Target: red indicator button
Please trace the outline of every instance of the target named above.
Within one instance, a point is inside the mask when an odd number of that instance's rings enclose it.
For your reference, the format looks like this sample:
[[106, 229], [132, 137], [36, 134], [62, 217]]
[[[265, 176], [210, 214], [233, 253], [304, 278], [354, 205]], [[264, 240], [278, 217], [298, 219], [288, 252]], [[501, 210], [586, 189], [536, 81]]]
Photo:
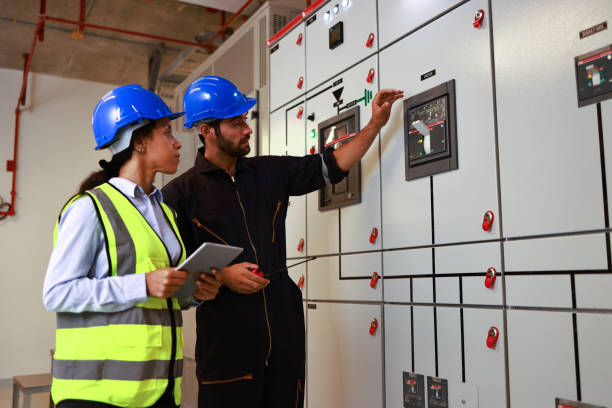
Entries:
[[310, 154], [315, 154], [315, 146], [311, 146], [310, 150]]

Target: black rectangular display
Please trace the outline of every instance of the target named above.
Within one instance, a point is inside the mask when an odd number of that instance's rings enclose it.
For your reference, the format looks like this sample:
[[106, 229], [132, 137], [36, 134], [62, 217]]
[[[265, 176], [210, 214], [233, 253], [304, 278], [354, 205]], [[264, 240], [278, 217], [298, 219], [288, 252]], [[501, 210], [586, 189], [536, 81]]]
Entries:
[[343, 22], [341, 21], [329, 28], [329, 49], [333, 49], [337, 47], [343, 43]]
[[[426, 103], [415, 107], [410, 110], [408, 115], [410, 123], [408, 152], [409, 150], [409, 161], [411, 165], [425, 162], [448, 156], [449, 152], [447, 117], [448, 95], [444, 95]], [[415, 127], [419, 122], [427, 127], [429, 134], [423, 134]]]
[[577, 89], [578, 106], [581, 107], [608, 99], [612, 97], [612, 44], [589, 53], [575, 57], [575, 65]]
[[[356, 106], [336, 116], [322, 122], [318, 125], [319, 145], [319, 151], [322, 152], [326, 149], [337, 149], [350, 140], [359, 132], [359, 106]], [[336, 184], [331, 185], [327, 185], [319, 191], [319, 210], [325, 210], [337, 208], [361, 202], [361, 188], [360, 163], [357, 163], [354, 167], [350, 169], [346, 178]]]

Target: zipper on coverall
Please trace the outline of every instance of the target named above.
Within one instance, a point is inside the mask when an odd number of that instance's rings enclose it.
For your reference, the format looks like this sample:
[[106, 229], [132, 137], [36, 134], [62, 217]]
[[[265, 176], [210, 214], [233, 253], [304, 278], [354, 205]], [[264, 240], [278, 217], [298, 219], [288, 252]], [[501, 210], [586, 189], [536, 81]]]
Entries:
[[[241, 200], [240, 194], [236, 185], [235, 177], [230, 176], [235, 191], [237, 196], [238, 201], [242, 211], [245, 226], [249, 241], [254, 253], [257, 265], [259, 265], [258, 255], [251, 236], [248, 226], [245, 209]], [[267, 355], [265, 361], [265, 365], [268, 366], [272, 347], [271, 331], [270, 326], [268, 312], [267, 303], [267, 299], [265, 291], [265, 287], [262, 290], [266, 318], [266, 322], [269, 338], [269, 346]]]

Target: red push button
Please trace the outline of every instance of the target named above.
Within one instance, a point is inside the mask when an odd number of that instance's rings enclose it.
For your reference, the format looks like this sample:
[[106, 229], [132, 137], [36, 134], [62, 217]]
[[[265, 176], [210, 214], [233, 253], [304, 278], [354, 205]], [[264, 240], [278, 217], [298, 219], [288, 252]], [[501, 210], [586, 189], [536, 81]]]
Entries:
[[304, 275], [301, 275], [300, 279], [299, 280], [297, 285], [299, 289], [302, 289], [303, 288], [304, 280], [305, 280]]
[[489, 231], [493, 223], [494, 219], [494, 213], [491, 211], [487, 211], [484, 216], [483, 218], [482, 229], [485, 231]]
[[297, 247], [297, 251], [299, 252], [303, 252], [302, 251], [304, 247], [304, 243], [305, 243], [303, 238], [301, 238]]
[[366, 42], [366, 47], [371, 47], [373, 43], [375, 38], [374, 33], [370, 33]]
[[378, 326], [378, 321], [375, 317], [371, 322], [370, 328], [369, 331], [370, 335], [374, 336], [376, 333]]
[[370, 285], [372, 289], [376, 289], [377, 285], [378, 280], [379, 282], [380, 277], [378, 273], [377, 272], [373, 272], [371, 280]]
[[483, 21], [485, 13], [483, 9], [479, 9], [475, 15], [473, 24], [474, 28], [479, 28], [481, 25]]
[[495, 327], [491, 327], [488, 332], [487, 340], [486, 341], [487, 347], [492, 348], [490, 349], [494, 348], [497, 342], [499, 335], [499, 330]]
[[300, 106], [297, 113], [297, 118], [300, 119], [302, 117], [304, 109], [302, 106]]
[[298, 89], [301, 89], [303, 85], [304, 80], [303, 76], [301, 76], [298, 81], [297, 86]]
[[303, 35], [304, 34], [300, 33], [297, 38], [296, 43], [297, 46], [301, 45], [303, 39]]
[[371, 229], [371, 234], [369, 240], [369, 241], [371, 244], [375, 244], [378, 234], [378, 229], [375, 227], [373, 227], [372, 231]]
[[496, 269], [492, 267], [489, 267], [486, 273], [485, 284], [487, 288], [491, 289], [493, 288], [497, 273]]
[[310, 154], [315, 154], [315, 146], [313, 146], [315, 145], [311, 146], [310, 150]]
[[368, 83], [372, 83], [374, 78], [375, 72], [374, 68], [371, 68], [369, 71], [366, 79]]

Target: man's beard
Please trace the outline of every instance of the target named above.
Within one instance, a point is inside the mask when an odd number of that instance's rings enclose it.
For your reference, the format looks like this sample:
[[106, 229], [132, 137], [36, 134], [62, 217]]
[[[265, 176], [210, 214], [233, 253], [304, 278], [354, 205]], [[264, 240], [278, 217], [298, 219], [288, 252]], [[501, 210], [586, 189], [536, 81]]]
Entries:
[[[217, 143], [217, 148], [226, 154], [230, 156], [237, 157], [245, 156], [251, 152], [250, 144], [245, 147], [241, 148], [239, 143], [238, 146], [233, 146], [230, 140], [227, 139], [219, 132], [216, 139]], [[242, 143], [243, 139], [239, 142]]]

